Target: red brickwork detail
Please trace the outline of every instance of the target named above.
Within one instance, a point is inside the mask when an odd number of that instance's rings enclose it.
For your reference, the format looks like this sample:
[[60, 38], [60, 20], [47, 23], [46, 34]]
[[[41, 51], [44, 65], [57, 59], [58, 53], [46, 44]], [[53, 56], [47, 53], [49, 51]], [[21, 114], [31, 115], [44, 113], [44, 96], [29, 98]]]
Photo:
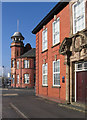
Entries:
[[[60, 19], [60, 44], [54, 47], [52, 47], [52, 22], [54, 21], [54, 17], [47, 25], [44, 26], [47, 28], [48, 40], [48, 50], [46, 52], [42, 53], [42, 35], [43, 27], [36, 35], [36, 93], [38, 96], [38, 94], [42, 96], [47, 96], [52, 98], [56, 98], [62, 100], [66, 100], [66, 66], [64, 64], [64, 56], [60, 55], [59, 53], [59, 49], [60, 45], [64, 39], [65, 37], [69, 37], [70, 29], [70, 22], [69, 9], [69, 5], [67, 5], [58, 15], [57, 13], [57, 17], [61, 18]], [[57, 55], [57, 59], [60, 59], [60, 82], [61, 88], [54, 88], [53, 85], [53, 62], [55, 59], [55, 55]], [[48, 64], [48, 87], [43, 87], [42, 84], [42, 69], [43, 59], [45, 59]], [[65, 78], [65, 83], [62, 83], [62, 79], [63, 75]]]
[[[14, 68], [11, 68], [11, 75], [13, 75], [14, 73], [15, 77], [15, 83], [10, 85], [13, 87], [34, 87], [34, 76], [35, 72], [34, 65], [34, 58], [17, 58], [26, 51], [24, 49], [24, 44], [20, 42], [16, 42], [15, 44], [14, 41], [11, 45], [11, 60], [13, 60], [14, 58], [15, 62]], [[25, 84], [24, 81], [24, 74], [29, 74], [30, 75], [29, 84]], [[24, 60], [29, 60], [30, 62], [30, 66], [27, 70], [27, 68], [24, 68]], [[19, 75], [19, 84], [17, 84], [17, 75]], [[17, 69], [17, 61], [19, 61], [19, 69]], [[18, 56], [17, 54], [18, 51]]]

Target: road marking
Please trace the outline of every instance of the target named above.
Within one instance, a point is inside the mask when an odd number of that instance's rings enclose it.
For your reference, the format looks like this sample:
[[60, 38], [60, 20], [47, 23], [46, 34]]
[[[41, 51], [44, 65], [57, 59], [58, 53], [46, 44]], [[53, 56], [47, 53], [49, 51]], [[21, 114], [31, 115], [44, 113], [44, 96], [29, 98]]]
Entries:
[[8, 88], [0, 88], [0, 90], [8, 90]]
[[10, 106], [16, 111], [24, 118], [26, 118], [26, 120], [30, 120], [29, 119], [28, 117], [24, 115], [25, 114], [21, 112], [16, 106], [11, 103], [10, 102]]
[[82, 110], [72, 107], [60, 104], [58, 104], [59, 106], [64, 107], [75, 110], [81, 112], [85, 113], [87, 111], [83, 110]]
[[2, 96], [18, 96], [18, 94], [2, 94]]

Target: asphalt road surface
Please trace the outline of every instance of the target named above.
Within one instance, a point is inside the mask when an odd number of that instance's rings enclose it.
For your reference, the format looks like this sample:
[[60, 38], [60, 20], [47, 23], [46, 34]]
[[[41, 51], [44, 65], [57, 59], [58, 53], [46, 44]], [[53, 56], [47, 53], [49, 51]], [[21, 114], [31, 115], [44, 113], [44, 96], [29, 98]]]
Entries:
[[3, 93], [2, 98], [2, 118], [85, 118], [85, 113], [73, 110], [59, 106], [58, 103], [47, 100], [36, 96], [35, 97], [34, 90], [30, 89], [31, 90], [15, 89], [8, 89], [10, 90], [5, 89], [1, 92]]

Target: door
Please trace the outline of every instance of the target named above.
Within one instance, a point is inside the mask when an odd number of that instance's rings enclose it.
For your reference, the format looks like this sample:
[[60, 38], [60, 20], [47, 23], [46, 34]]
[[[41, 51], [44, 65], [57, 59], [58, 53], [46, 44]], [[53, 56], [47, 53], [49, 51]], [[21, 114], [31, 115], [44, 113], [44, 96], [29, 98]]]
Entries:
[[87, 94], [86, 96], [87, 92], [87, 71], [80, 71], [82, 72], [77, 72], [76, 75], [77, 86], [76, 87], [76, 94], [77, 102], [80, 102], [85, 103], [87, 100]]

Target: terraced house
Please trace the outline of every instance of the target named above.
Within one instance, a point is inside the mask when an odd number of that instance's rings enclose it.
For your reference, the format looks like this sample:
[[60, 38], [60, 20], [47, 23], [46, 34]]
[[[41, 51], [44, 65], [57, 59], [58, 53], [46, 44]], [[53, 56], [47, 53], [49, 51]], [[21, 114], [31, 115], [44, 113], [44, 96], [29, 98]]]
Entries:
[[47, 15], [33, 30], [32, 33], [37, 35], [36, 36], [36, 95], [61, 102], [65, 102], [69, 103], [76, 102], [85, 102], [86, 98], [87, 84], [87, 56], [87, 29], [86, 31], [87, 23], [87, 1], [79, 0], [74, 0], [76, 1], [66, 2], [59, 2]]
[[24, 46], [23, 39], [24, 41], [24, 38], [20, 32], [15, 32], [11, 38], [13, 40], [11, 44], [11, 79], [12, 77], [11, 82], [11, 86], [14, 87], [19, 87], [23, 88], [27, 87], [31, 88], [29, 87], [34, 87], [35, 83], [35, 48], [32, 48], [30, 44], [29, 43]]

